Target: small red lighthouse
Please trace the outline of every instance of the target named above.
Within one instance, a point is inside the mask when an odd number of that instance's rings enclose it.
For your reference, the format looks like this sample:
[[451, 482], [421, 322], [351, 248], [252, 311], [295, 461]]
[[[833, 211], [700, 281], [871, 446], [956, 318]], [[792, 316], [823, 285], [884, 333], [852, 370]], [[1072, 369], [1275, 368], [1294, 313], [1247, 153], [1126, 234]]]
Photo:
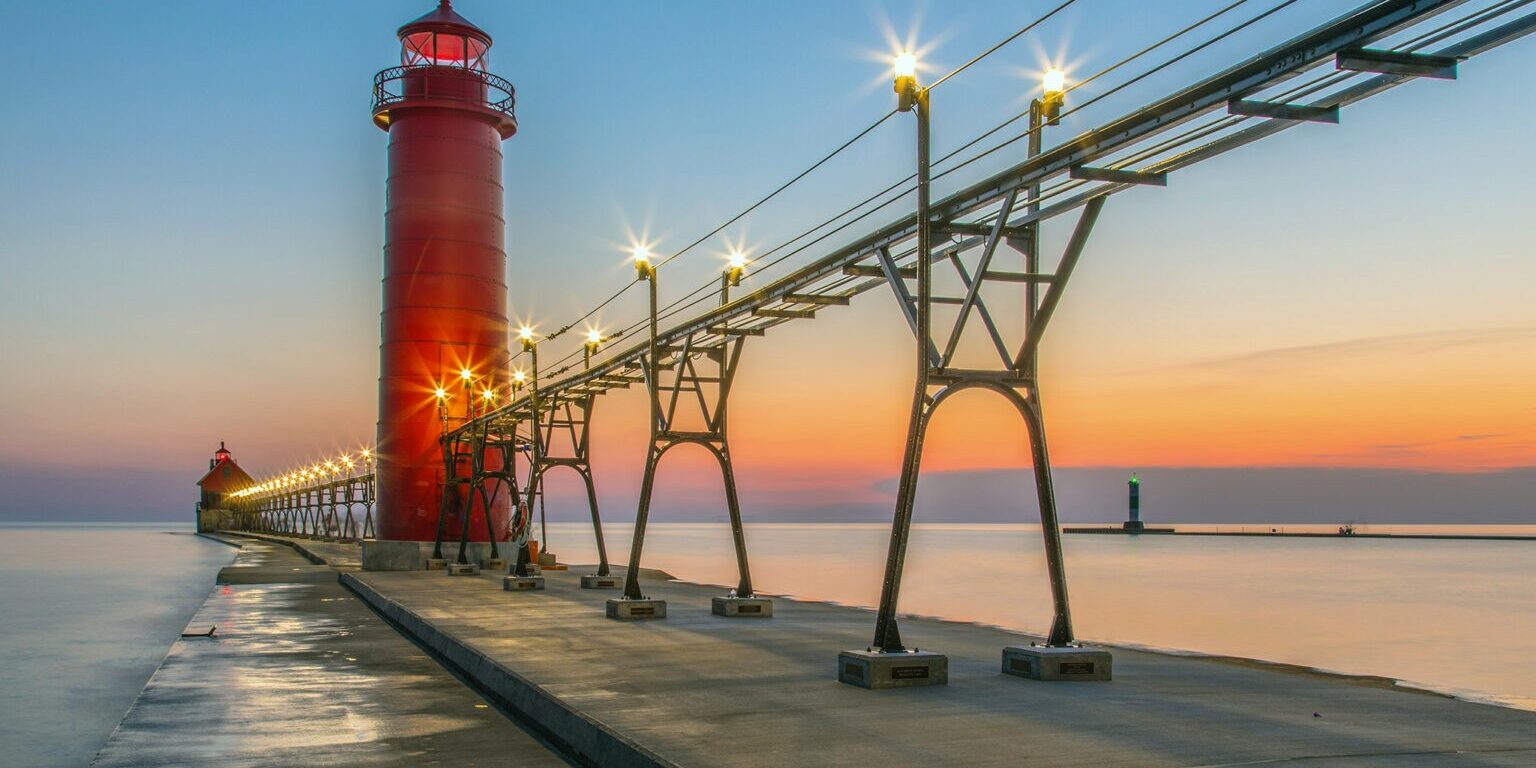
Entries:
[[218, 515], [228, 494], [254, 484], [253, 479], [236, 462], [222, 440], [218, 449], [210, 459], [208, 470], [197, 483], [200, 495], [197, 511], [197, 531], [215, 530], [220, 527]]
[[[445, 491], [457, 497], [458, 488], [447, 483], [440, 438], [446, 428], [489, 406], [506, 393], [509, 347], [505, 266], [501, 143], [516, 132], [513, 85], [486, 70], [491, 37], [454, 11], [449, 0], [443, 0], [436, 9], [398, 29], [403, 62], [375, 77], [373, 121], [389, 135], [378, 431], [377, 512], [379, 539], [427, 541], [435, 537], [440, 500]], [[489, 512], [503, 528], [511, 506], [502, 496], [491, 511], [476, 505], [471, 517]], [[447, 533], [456, 538], [463, 523], [453, 503]], [[484, 522], [470, 525], [471, 539], [485, 540]]]

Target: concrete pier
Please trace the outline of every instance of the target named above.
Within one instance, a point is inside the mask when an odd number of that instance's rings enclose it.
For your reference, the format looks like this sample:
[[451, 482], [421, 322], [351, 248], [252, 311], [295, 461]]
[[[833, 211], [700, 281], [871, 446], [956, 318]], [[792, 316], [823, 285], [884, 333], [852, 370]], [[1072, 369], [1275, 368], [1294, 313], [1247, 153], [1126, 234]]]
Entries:
[[[1522, 766], [1536, 764], [1536, 713], [1494, 707], [1401, 688], [1379, 678], [1355, 678], [1241, 660], [1177, 656], [1116, 648], [1111, 682], [1048, 682], [1001, 672], [1004, 647], [1029, 645], [1029, 636], [994, 628], [922, 618], [903, 618], [902, 631], [907, 644], [948, 656], [948, 685], [872, 691], [836, 682], [838, 652], [867, 644], [874, 616], [868, 610], [776, 597], [771, 621], [740, 621], [711, 614], [718, 587], [680, 583], [652, 570], [641, 573], [646, 594], [669, 603], [666, 620], [622, 623], [605, 618], [606, 593], [581, 589], [580, 569], [545, 572], [546, 591], [514, 594], [503, 591], [499, 574], [449, 578], [441, 572], [341, 572], [341, 583], [509, 713], [556, 739], [582, 762], [606, 766], [936, 766], [1221, 766], [1276, 763], [1312, 766]], [[311, 554], [346, 553], [346, 545], [302, 543]]]
[[[338, 583], [336, 568], [315, 564], [286, 547], [241, 538], [244, 545], [235, 563], [221, 572], [216, 587], [188, 626], [195, 631], [215, 627], [212, 637], [183, 637], [174, 646], [92, 764], [104, 768], [135, 766], [411, 766], [427, 764], [557, 766], [569, 763], [432, 660]], [[305, 545], [335, 553], [345, 563], [346, 545], [307, 541]]]
[[1257, 662], [1177, 656], [1115, 648], [1113, 682], [1042, 682], [1001, 673], [1002, 650], [1031, 640], [1018, 632], [915, 617], [902, 620], [907, 644], [949, 655], [948, 686], [871, 691], [836, 682], [838, 651], [867, 644], [874, 616], [867, 610], [776, 597], [772, 621], [746, 622], [711, 615], [711, 603], [720, 588], [670, 581], [662, 573], [642, 573], [646, 595], [668, 601], [669, 615], [662, 621], [618, 622], [606, 619], [603, 593], [580, 589], [579, 576], [546, 570], [546, 592], [509, 596], [489, 577], [450, 579], [423, 572], [347, 572], [342, 582], [526, 718], [555, 730], [584, 755], [603, 765], [774, 766], [794, 765], [1205, 766], [1276, 762], [1321, 766], [1511, 766], [1536, 764], [1536, 713], [1499, 708], [1401, 688], [1383, 679], [1346, 677]]

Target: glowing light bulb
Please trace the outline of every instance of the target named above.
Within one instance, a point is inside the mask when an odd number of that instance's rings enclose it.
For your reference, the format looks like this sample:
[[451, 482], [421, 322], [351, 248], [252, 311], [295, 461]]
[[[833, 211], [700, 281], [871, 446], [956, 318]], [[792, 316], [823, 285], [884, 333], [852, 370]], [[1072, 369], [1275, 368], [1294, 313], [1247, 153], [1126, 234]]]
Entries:
[[743, 269], [746, 265], [746, 255], [739, 251], [732, 251], [729, 255], [729, 268], [733, 270], [738, 270]]
[[518, 371], [514, 371], [513, 376], [515, 382], [520, 384], [525, 382], [526, 376], [524, 372], [520, 370], [516, 370]]
[[463, 368], [460, 373], [462, 380], [469, 381], [472, 377], [472, 372], [467, 368]]
[[600, 331], [595, 329], [590, 329], [587, 334], [587, 344], [596, 345], [602, 341], [602, 337]]
[[371, 457], [372, 453], [371, 449], [365, 448], [361, 450], [362, 457], [366, 458]]
[[533, 339], [534, 332], [532, 328], [526, 325], [519, 328], [519, 335], [521, 340], [528, 341]]
[[894, 73], [897, 78], [911, 78], [915, 76], [916, 68], [916, 58], [914, 54], [910, 52], [903, 52], [896, 56], [893, 65]]
[[1052, 68], [1045, 71], [1042, 75], [1042, 86], [1045, 93], [1050, 94], [1058, 94], [1065, 91], [1066, 77], [1066, 73], [1062, 70], [1058, 68]]
[[446, 399], [447, 393], [445, 389], [441, 387], [437, 387], [435, 390], [435, 395], [437, 399], [442, 400]]
[[636, 265], [641, 266], [648, 265], [650, 260], [650, 253], [648, 248], [643, 245], [636, 245], [633, 250], [633, 259]]
[[490, 401], [494, 400], [495, 394], [493, 390], [488, 389], [483, 392], [483, 396], [485, 400]]

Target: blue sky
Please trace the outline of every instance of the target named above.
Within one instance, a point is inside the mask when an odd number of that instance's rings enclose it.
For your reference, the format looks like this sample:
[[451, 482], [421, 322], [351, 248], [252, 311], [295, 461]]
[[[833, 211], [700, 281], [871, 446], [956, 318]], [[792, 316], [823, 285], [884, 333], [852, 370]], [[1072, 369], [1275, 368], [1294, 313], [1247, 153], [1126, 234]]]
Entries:
[[[12, 49], [0, 131], [0, 517], [180, 514], [207, 454], [224, 438], [252, 470], [273, 469], [369, 441], [374, 421], [385, 136], [368, 121], [371, 75], [399, 60], [394, 28], [429, 9], [428, 2], [3, 2], [0, 12], [28, 43]], [[1058, 462], [1077, 467], [1384, 467], [1426, 472], [1500, 471], [1536, 464], [1536, 405], [1527, 393], [1536, 344], [1526, 187], [1536, 162], [1527, 80], [1536, 52], [1528, 39], [1463, 64], [1460, 81], [1413, 83], [1346, 111], [1342, 126], [1305, 126], [1178, 175], [1169, 189], [1130, 192], [1111, 203], [1045, 351]], [[457, 9], [495, 36], [490, 67], [517, 85], [520, 133], [505, 145], [509, 267], [513, 312], [548, 329], [572, 318], [629, 279], [622, 248], [631, 232], [646, 232], [664, 253], [703, 233], [890, 109], [890, 36], [917, 40], [931, 76], [956, 66], [1055, 3], [507, 3], [461, 0]], [[846, 497], [795, 455], [804, 433], [740, 430], [738, 454], [761, 458], [746, 493], [789, 484], [828, 503], [859, 504], [894, 468], [907, 389], [905, 339], [888, 301], [869, 296], [839, 318], [762, 342], [749, 357], [757, 378], [738, 395], [755, 414], [795, 408], [860, 439]], [[935, 92], [935, 146], [941, 152], [1023, 108], [1046, 61], [1087, 73], [1225, 3], [1086, 0]], [[911, 125], [895, 120], [732, 233], [759, 248], [910, 172]], [[1302, 0], [1270, 20], [1065, 123], [1060, 140], [1353, 7], [1355, 3]], [[991, 425], [980, 405], [978, 420], [957, 426], [930, 463], [939, 472], [1022, 464], [1016, 433]], [[622, 498], [638, 467], [636, 405], [617, 395], [600, 482]], [[702, 252], [679, 260], [663, 292], [692, 287], [715, 267]], [[850, 348], [881, 361], [878, 378], [848, 361]], [[639, 307], [626, 298], [601, 319], [631, 321]]]

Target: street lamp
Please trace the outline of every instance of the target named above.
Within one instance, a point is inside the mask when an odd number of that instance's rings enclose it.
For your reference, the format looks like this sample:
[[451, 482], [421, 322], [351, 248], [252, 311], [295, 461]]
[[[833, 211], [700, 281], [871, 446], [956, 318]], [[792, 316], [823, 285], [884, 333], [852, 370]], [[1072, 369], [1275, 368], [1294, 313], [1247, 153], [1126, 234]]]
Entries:
[[438, 385], [434, 391], [439, 417], [442, 423], [444, 433], [446, 433], [449, 416], [448, 412], [449, 406], [449, 394], [444, 386]]
[[728, 255], [727, 266], [724, 273], [722, 288], [722, 305], [728, 302], [728, 287], [738, 287], [747, 263], [746, 254], [733, 248]]
[[[584, 344], [584, 367], [590, 367], [590, 359], [596, 354], [603, 339], [601, 332], [596, 329], [589, 329], [587, 333], [586, 340]], [[652, 283], [653, 287], [654, 294], [654, 283]]]
[[899, 97], [898, 110], [904, 112], [912, 110], [919, 90], [916, 79], [916, 58], [914, 54], [909, 52], [903, 52], [895, 58], [893, 66], [895, 79], [894, 88]]
[[651, 262], [649, 249], [644, 245], [636, 245], [633, 249], [633, 262], [637, 272], [637, 278], [641, 280], [646, 280], [654, 277], [655, 269]]
[[1066, 90], [1066, 75], [1064, 71], [1058, 68], [1052, 68], [1045, 71], [1042, 75], [1042, 97], [1038, 100], [1042, 111], [1049, 124], [1053, 126], [1059, 124], [1059, 116], [1064, 102]]

